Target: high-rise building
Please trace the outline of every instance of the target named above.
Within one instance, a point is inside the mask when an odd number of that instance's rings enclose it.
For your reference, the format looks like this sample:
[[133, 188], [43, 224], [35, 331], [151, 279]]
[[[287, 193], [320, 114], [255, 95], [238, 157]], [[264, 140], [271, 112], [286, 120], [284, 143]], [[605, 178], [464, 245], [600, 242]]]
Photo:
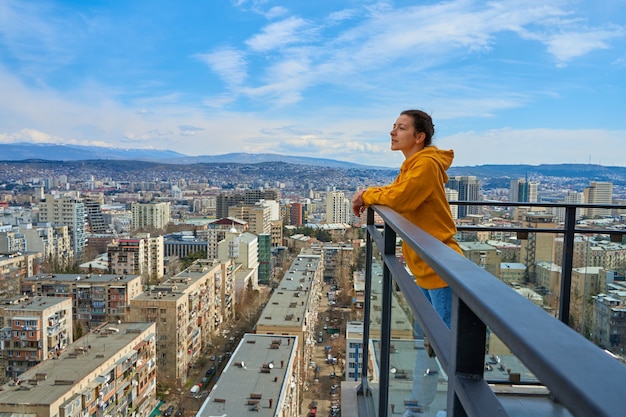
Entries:
[[200, 359], [202, 353], [215, 339], [221, 326], [227, 326], [234, 317], [234, 285], [232, 281], [235, 270], [233, 262], [223, 263], [214, 261], [198, 260], [188, 268], [175, 276], [155, 286], [130, 300], [129, 322], [156, 322], [157, 346], [158, 355], [157, 362], [158, 380], [177, 381], [184, 385], [190, 375], [188, 370], [192, 364]]
[[271, 253], [271, 234], [258, 234], [258, 260], [259, 262], [258, 279], [259, 284], [269, 284], [272, 276]]
[[[529, 211], [524, 213], [522, 227], [538, 229], [538, 232], [528, 233], [526, 239], [521, 239], [520, 254], [520, 262], [525, 264], [528, 272], [528, 281], [536, 283], [535, 271], [537, 263], [542, 262], [551, 262], [553, 258], [554, 240], [554, 235], [550, 233], [541, 233], [540, 229], [556, 228], [555, 215], [545, 212], [533, 212]], [[518, 234], [518, 237], [522, 236]]]
[[64, 197], [56, 198], [51, 195], [46, 195], [45, 199], [40, 202], [39, 221], [43, 223], [50, 223], [57, 226], [63, 225], [67, 226], [71, 244], [75, 259], [80, 259], [83, 253], [85, 246], [85, 208], [84, 204], [81, 200], [69, 197]]
[[218, 243], [224, 239], [227, 232], [234, 228], [237, 232], [241, 233], [248, 230], [248, 223], [237, 218], [231, 217], [225, 217], [212, 222], [208, 224], [208, 228], [206, 232], [207, 248], [207, 259], [212, 260], [218, 258]]
[[45, 361], [20, 375], [20, 383], [10, 382], [2, 386], [2, 395], [0, 399], [0, 410], [3, 415], [15, 415], [44, 417], [67, 416], [149, 416], [157, 404], [156, 359], [156, 334], [155, 323], [121, 323], [100, 328], [97, 334], [90, 335], [88, 344], [82, 339], [69, 345], [66, 351], [56, 360]]
[[102, 202], [96, 199], [92, 198], [85, 198], [84, 202], [87, 219], [87, 223], [90, 233], [99, 234], [106, 233], [107, 229], [101, 207]]
[[[601, 182], [591, 181], [589, 187], [585, 187], [583, 191], [586, 203], [591, 204], [612, 204], [612, 198], [613, 184], [610, 182]], [[605, 217], [611, 215], [611, 210], [606, 208], [587, 208], [585, 215], [591, 218]]]
[[[480, 181], [474, 176], [455, 176], [448, 179], [446, 186], [446, 188], [458, 191], [458, 201], [481, 201], [480, 186]], [[476, 205], [471, 205], [467, 206], [461, 205], [458, 208], [458, 217], [463, 218], [470, 214], [479, 214], [480, 207]]]
[[302, 203], [297, 202], [293, 202], [290, 206], [289, 211], [289, 224], [291, 225], [298, 226], [302, 225], [303, 221], [303, 207]]
[[107, 321], [115, 322], [119, 320], [127, 321], [129, 300], [138, 295], [142, 292], [141, 277], [136, 275], [123, 276], [108, 274], [38, 274], [22, 280], [21, 293], [29, 296], [38, 295], [53, 297], [65, 297], [73, 299], [73, 316], [74, 322], [79, 321], [91, 328]]
[[4, 253], [11, 254], [18, 252], [25, 252], [27, 247], [26, 240], [24, 235], [17, 226], [5, 225], [6, 226], [0, 225], [0, 253]]
[[538, 188], [538, 182], [529, 181], [526, 179], [515, 179], [510, 181], [510, 202], [537, 202]]
[[[448, 202], [454, 201], [458, 201], [458, 191], [447, 188], [445, 188], [446, 198]], [[451, 214], [453, 219], [457, 221], [458, 217], [459, 206], [455, 204], [454, 205], [450, 205]]]
[[16, 378], [28, 369], [47, 359], [56, 358], [73, 340], [72, 299], [68, 298], [36, 296], [30, 299], [26, 298], [20, 302], [2, 309], [0, 313], [5, 324], [2, 333], [1, 341], [5, 360], [4, 367], [8, 378]]
[[170, 202], [161, 202], [157, 203], [132, 203], [131, 207], [132, 217], [132, 230], [144, 229], [145, 228], [165, 229], [170, 220]]
[[219, 194], [216, 198], [216, 217], [221, 218], [228, 217], [229, 207], [235, 206], [240, 204], [253, 205], [263, 200], [272, 200], [279, 201], [280, 197], [279, 191], [275, 189], [268, 189], [264, 190], [248, 190], [243, 193]]
[[[563, 203], [579, 204], [583, 204], [585, 202], [584, 193], [572, 190], [568, 190], [564, 198]], [[565, 208], [557, 208], [556, 212], [559, 222], [565, 222], [565, 215], [566, 211]], [[576, 209], [576, 220], [580, 220], [583, 217], [584, 211], [583, 209]]]
[[350, 222], [351, 206], [350, 200], [346, 198], [343, 192], [339, 191], [333, 191], [326, 194], [326, 223], [344, 223], [346, 224]]
[[248, 231], [257, 235], [263, 233], [271, 233], [271, 207], [262, 205], [245, 205], [240, 205], [229, 207], [228, 212], [229, 217], [233, 217], [244, 221], [248, 223]]
[[120, 239], [108, 245], [107, 250], [110, 271], [114, 274], [127, 275], [141, 275], [144, 280], [156, 281], [163, 277], [164, 273], [164, 240], [163, 236], [150, 237], [150, 234], [138, 234], [137, 237]]
[[593, 336], [594, 342], [605, 347], [612, 352], [618, 353], [623, 355], [626, 351], [626, 284], [622, 281], [614, 281], [607, 283], [606, 292], [592, 297], [594, 300], [593, 326], [591, 332]]

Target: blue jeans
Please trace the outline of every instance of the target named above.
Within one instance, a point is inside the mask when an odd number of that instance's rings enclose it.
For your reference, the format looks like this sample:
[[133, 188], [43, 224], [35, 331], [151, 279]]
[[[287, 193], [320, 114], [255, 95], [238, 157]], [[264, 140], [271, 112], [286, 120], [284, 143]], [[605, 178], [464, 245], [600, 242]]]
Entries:
[[420, 287], [420, 288], [426, 297], [431, 303], [434, 309], [449, 329], [451, 326], [451, 296], [452, 294], [450, 286], [436, 289], [427, 289]]

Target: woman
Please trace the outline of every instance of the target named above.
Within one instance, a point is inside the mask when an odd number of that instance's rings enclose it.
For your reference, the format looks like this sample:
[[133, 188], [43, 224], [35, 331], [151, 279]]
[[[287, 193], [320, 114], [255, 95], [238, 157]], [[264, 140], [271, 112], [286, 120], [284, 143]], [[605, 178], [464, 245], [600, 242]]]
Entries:
[[[444, 186], [448, 179], [446, 171], [451, 165], [454, 154], [452, 150], [441, 150], [431, 144], [434, 128], [431, 117], [421, 110], [405, 110], [398, 117], [390, 133], [392, 150], [399, 150], [404, 154], [405, 160], [402, 165], [398, 176], [391, 184], [380, 187], [371, 187], [357, 192], [352, 199], [352, 207], [355, 215], [360, 216], [365, 208], [371, 205], [385, 205], [395, 210], [423, 230], [461, 254], [463, 253], [454, 238], [456, 229], [446, 197]], [[416, 279], [416, 283], [422, 290], [446, 325], [450, 328], [451, 302], [451, 291], [447, 284], [407, 245], [403, 243], [403, 252], [407, 265]]]

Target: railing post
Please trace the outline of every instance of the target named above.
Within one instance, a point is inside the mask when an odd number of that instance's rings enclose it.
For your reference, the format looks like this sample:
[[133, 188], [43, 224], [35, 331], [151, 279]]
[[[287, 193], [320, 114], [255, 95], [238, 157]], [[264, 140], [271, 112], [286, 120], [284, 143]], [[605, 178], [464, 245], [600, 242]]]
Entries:
[[[381, 327], [380, 332], [380, 362], [379, 379], [380, 383], [379, 390], [379, 410], [378, 417], [387, 417], [389, 408], [389, 382], [390, 356], [391, 318], [392, 292], [392, 277], [389, 269], [386, 263], [384, 263], [383, 270], [382, 295]], [[383, 250], [384, 256], [391, 255], [395, 255], [396, 243], [396, 232], [385, 222], [384, 231], [384, 246]]]
[[[373, 244], [372, 236], [367, 231], [366, 236], [365, 282], [364, 297], [363, 328], [362, 366], [361, 373], [361, 383], [358, 389], [359, 394], [364, 395], [369, 392], [368, 381], [369, 346], [370, 333], [369, 328], [371, 309], [371, 290], [372, 268]], [[367, 214], [366, 223], [368, 226], [374, 224], [374, 211], [369, 207], [366, 212]]]
[[564, 232], [563, 253], [561, 275], [561, 280], [559, 306], [559, 319], [564, 323], [569, 325], [570, 298], [571, 292], [571, 281], [573, 258], [573, 253], [575, 236], [576, 210], [576, 206], [565, 206], [565, 221]]
[[[468, 413], [463, 406], [458, 394], [465, 391], [457, 389], [462, 380], [479, 380], [483, 378], [485, 356], [486, 350], [486, 326], [478, 317], [454, 292], [452, 297], [450, 374], [448, 376], [448, 415], [454, 417], [467, 417]], [[479, 398], [465, 399], [464, 403], [475, 405], [481, 403]], [[468, 415], [480, 415], [479, 410], [475, 410]]]

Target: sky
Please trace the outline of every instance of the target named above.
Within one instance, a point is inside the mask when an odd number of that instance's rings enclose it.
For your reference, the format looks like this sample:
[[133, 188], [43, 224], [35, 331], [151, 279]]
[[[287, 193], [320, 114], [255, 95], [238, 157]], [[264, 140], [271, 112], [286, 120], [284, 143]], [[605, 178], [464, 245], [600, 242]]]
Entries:
[[235, 152], [268, 153], [326, 158], [374, 166], [398, 167], [404, 159], [400, 152], [391, 151], [389, 131], [402, 109], [421, 109], [432, 115], [435, 125], [434, 146], [455, 151], [454, 165], [586, 163], [626, 167], [626, 34], [626, 0], [381, 1], [377, 0], [187, 0], [179, 2], [160, 0], [0, 0], [0, 143], [26, 142], [172, 150], [187, 155], [217, 155]]

